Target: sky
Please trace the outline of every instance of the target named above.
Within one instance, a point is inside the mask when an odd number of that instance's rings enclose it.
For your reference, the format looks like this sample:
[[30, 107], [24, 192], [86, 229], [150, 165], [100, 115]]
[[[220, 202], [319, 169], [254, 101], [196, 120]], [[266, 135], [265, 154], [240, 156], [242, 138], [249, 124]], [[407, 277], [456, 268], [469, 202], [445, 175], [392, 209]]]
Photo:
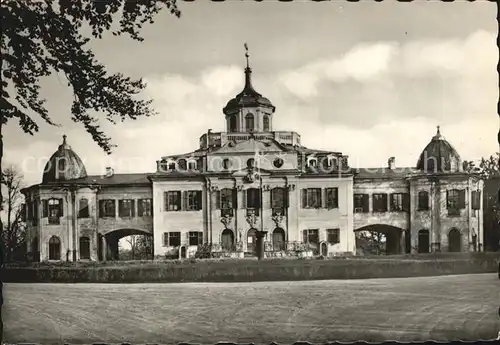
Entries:
[[243, 43], [248, 43], [254, 88], [276, 105], [273, 129], [297, 131], [304, 146], [347, 153], [352, 167], [369, 167], [386, 166], [388, 157], [395, 156], [397, 166], [415, 166], [421, 152], [440, 126], [442, 135], [457, 149], [463, 159], [472, 160], [498, 152], [498, 77], [496, 66], [498, 61], [496, 7], [494, 2], [461, 2], [419, 1], [410, 3], [384, 2], [278, 2], [228, 1], [221, 3], [196, 1], [178, 3], [183, 16], [179, 19], [165, 12], [143, 29], [144, 43], [109, 35], [89, 43], [96, 55], [113, 72], [121, 72], [133, 78], [144, 78], [149, 85], [142, 95], [151, 99], [158, 116], [113, 125], [101, 122], [117, 147], [109, 157], [92, 140], [83, 127], [70, 121], [71, 90], [66, 87], [63, 76], [54, 75], [43, 80], [42, 92], [53, 120], [62, 126], [53, 127], [40, 122], [40, 131], [32, 136], [23, 133], [13, 121], [4, 128], [4, 164], [12, 164], [22, 170], [27, 185], [41, 182], [43, 168], [66, 134], [68, 142], [85, 163], [88, 174], [103, 175], [107, 166], [113, 167], [115, 173], [154, 172], [157, 160], [163, 156], [189, 152], [198, 148], [200, 136], [208, 130], [225, 131], [225, 122], [222, 107], [243, 88], [245, 60]]

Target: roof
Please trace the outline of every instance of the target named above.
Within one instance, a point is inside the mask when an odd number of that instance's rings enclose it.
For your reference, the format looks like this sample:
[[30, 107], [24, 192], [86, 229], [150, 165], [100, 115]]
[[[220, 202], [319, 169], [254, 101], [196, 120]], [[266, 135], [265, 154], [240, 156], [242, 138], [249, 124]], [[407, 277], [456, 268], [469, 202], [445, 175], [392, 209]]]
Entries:
[[387, 167], [379, 167], [375, 168], [359, 168], [353, 169], [354, 177], [358, 179], [398, 179], [405, 178], [409, 175], [413, 173], [418, 172], [415, 167], [398, 167], [391, 170]]
[[245, 85], [243, 90], [234, 98], [229, 101], [223, 110], [224, 114], [232, 113], [234, 109], [235, 110], [239, 108], [253, 106], [263, 106], [271, 108], [274, 113], [275, 108], [268, 98], [264, 97], [253, 88], [251, 81], [251, 70], [248, 66], [245, 70]]
[[453, 147], [441, 134], [438, 126], [436, 134], [427, 145], [422, 152], [417, 163], [417, 169], [430, 172], [454, 172], [460, 170], [461, 159], [459, 154]]
[[66, 141], [66, 135], [63, 135], [63, 142], [53, 154], [44, 167], [42, 179], [43, 183], [47, 183], [51, 182], [73, 180], [73, 179], [84, 178], [87, 174], [84, 164], [80, 158], [71, 148]]

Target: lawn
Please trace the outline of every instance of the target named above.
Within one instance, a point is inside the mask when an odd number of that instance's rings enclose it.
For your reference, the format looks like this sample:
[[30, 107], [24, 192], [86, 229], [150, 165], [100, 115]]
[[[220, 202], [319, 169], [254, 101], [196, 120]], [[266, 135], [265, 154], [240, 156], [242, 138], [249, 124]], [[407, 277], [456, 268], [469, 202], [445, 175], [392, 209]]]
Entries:
[[214, 344], [218, 341], [269, 343], [273, 341], [288, 343], [300, 340], [307, 340], [312, 342], [365, 340], [370, 341], [397, 340], [401, 341], [434, 340], [474, 340], [495, 338], [500, 328], [500, 321], [497, 313], [500, 300], [500, 282], [496, 274], [476, 274], [471, 275], [407, 278], [356, 280], [238, 283], [131, 284], [5, 284], [3, 313], [4, 341], [12, 343], [33, 342], [46, 344], [107, 342], [158, 343], [192, 342]]

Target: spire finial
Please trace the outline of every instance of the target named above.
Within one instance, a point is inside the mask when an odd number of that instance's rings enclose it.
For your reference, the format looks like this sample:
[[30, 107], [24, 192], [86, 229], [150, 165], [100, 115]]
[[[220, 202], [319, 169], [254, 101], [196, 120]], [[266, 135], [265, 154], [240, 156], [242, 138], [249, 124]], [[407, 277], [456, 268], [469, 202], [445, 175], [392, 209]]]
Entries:
[[437, 125], [437, 135], [440, 135], [440, 127], [441, 126]]
[[249, 68], [249, 58], [248, 47], [247, 43], [244, 43], [244, 47], [246, 52], [245, 53], [246, 60], [247, 64], [247, 68]]
[[66, 141], [67, 137], [64, 133], [63, 138], [63, 144], [64, 144], [68, 143]]

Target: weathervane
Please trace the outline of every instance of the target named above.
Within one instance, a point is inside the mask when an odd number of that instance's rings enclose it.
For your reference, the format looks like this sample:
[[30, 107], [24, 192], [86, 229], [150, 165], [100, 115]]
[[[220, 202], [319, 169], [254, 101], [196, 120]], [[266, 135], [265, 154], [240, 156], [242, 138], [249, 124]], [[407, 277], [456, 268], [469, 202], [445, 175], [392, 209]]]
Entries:
[[246, 60], [247, 64], [247, 68], [249, 68], [249, 58], [248, 47], [247, 43], [244, 43], [244, 47], [246, 52], [245, 53]]

